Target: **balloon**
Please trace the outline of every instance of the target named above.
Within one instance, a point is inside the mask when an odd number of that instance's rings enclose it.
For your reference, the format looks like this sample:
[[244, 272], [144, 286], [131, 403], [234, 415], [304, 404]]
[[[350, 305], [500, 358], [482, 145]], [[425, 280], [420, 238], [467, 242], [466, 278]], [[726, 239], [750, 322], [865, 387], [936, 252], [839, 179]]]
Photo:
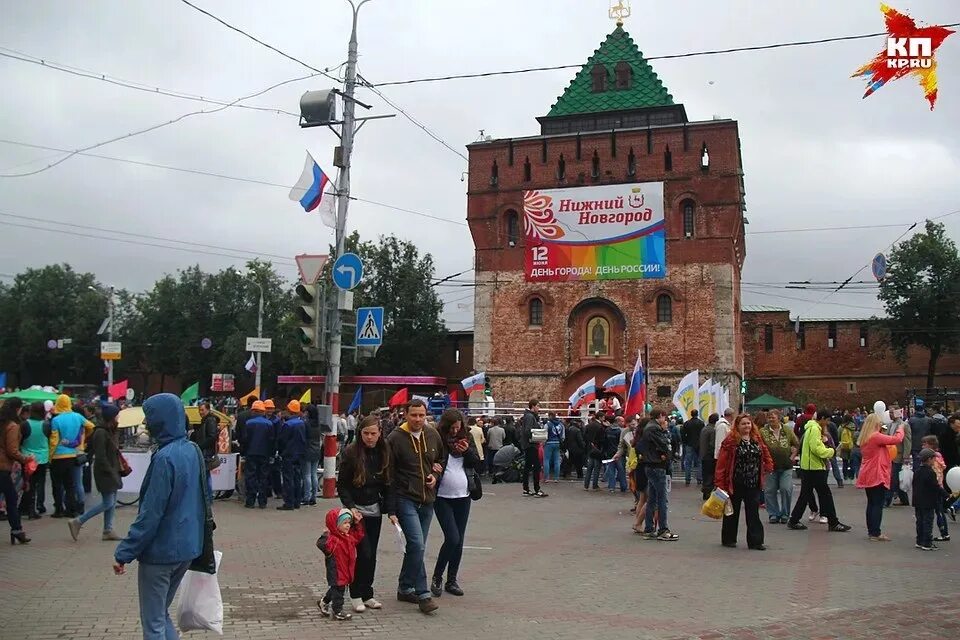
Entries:
[[881, 420], [884, 425], [890, 425], [894, 419], [890, 411], [883, 411], [880, 415]]
[[945, 481], [952, 491], [956, 492], [960, 490], [960, 467], [955, 466], [948, 471], [945, 477]]
[[881, 416], [886, 411], [887, 407], [883, 401], [878, 400], [873, 407], [874, 413]]

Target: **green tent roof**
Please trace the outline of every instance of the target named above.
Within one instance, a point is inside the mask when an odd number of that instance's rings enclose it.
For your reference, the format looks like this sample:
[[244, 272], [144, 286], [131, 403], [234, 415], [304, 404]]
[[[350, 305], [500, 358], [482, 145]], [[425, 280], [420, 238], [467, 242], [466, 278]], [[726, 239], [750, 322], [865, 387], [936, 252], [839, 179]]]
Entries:
[[46, 392], [38, 389], [27, 389], [25, 390], [11, 392], [0, 395], [0, 400], [5, 400], [13, 398], [19, 398], [25, 402], [42, 402], [48, 400], [55, 401], [58, 396], [57, 393]]
[[780, 408], [790, 407], [795, 404], [792, 402], [783, 400], [768, 394], [764, 394], [746, 403], [745, 407], [749, 409]]
[[[670, 106], [675, 104], [672, 97], [630, 36], [621, 26], [617, 26], [590, 58], [550, 110], [547, 117], [638, 109], [644, 108]], [[630, 88], [616, 89], [615, 66], [622, 61], [629, 63], [633, 73]], [[592, 92], [592, 69], [599, 64], [605, 65], [608, 75], [607, 90], [602, 92]]]

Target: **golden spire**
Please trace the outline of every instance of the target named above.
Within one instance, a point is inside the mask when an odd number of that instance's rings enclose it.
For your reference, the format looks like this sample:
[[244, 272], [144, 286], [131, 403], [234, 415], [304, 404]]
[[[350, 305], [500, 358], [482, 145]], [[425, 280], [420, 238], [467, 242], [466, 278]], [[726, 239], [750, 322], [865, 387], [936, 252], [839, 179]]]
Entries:
[[624, 23], [624, 19], [631, 15], [630, 0], [611, 0], [611, 5], [609, 11], [609, 17], [616, 20], [617, 27], [622, 27]]

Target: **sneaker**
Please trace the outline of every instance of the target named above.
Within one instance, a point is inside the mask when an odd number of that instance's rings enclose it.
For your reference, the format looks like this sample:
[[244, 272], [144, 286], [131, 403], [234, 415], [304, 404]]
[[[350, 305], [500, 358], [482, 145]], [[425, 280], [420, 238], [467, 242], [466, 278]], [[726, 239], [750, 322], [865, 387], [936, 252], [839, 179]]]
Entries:
[[78, 519], [75, 518], [68, 521], [68, 526], [70, 534], [74, 541], [77, 541], [82, 524]]
[[358, 598], [352, 598], [351, 602], [354, 612], [361, 613], [365, 611], [366, 607], [362, 599]]
[[834, 532], [846, 532], [850, 531], [852, 527], [848, 525], [839, 522], [834, 525], [829, 527], [829, 531]]
[[789, 521], [789, 517], [787, 516], [782, 516], [781, 518], [780, 516], [779, 523], [782, 524], [787, 524]]
[[119, 541], [123, 539], [122, 537], [117, 534], [113, 531], [105, 531], [102, 535], [102, 541]]
[[657, 536], [656, 532], [652, 531], [645, 531], [641, 534], [644, 540], [654, 540], [658, 537]]
[[442, 576], [433, 576], [430, 586], [430, 590], [434, 597], [438, 597], [438, 598], [442, 596], [443, 588]]
[[524, 489], [521, 495], [528, 496], [532, 495], [529, 489]]
[[769, 519], [769, 524], [779, 524], [780, 522], [780, 518], [778, 517], [772, 517], [770, 518]]
[[823, 516], [820, 516], [818, 520], [819, 523], [822, 524], [828, 524], [829, 521], [827, 517]]
[[947, 534], [946, 535], [938, 536], [939, 537], [934, 537], [933, 540], [937, 542], [950, 541], [950, 536], [951, 535]]
[[289, 511], [294, 510], [295, 506], [282, 505], [276, 507], [276, 510], [287, 511]]
[[548, 494], [542, 491], [537, 491], [536, 493], [532, 494], [533, 497], [542, 498], [548, 497]]
[[346, 621], [352, 619], [352, 614], [342, 611], [333, 613], [332, 619], [340, 621]]
[[915, 548], [925, 551], [932, 551], [936, 548], [931, 545], [932, 546], [926, 546], [919, 544], [915, 544]]
[[792, 523], [788, 521], [787, 525], [787, 529], [794, 530], [806, 530], [808, 527], [800, 522]]
[[437, 610], [440, 606], [431, 598], [425, 598], [427, 599], [419, 600], [418, 604], [420, 611], [425, 614], [429, 614]]
[[377, 610], [382, 608], [382, 603], [374, 598], [371, 598], [365, 601], [364, 600], [364, 605], [369, 609]]
[[330, 603], [326, 603], [322, 600], [318, 600], [317, 605], [319, 609], [321, 614], [325, 617], [329, 617], [331, 613]]
[[402, 602], [406, 602], [416, 604], [419, 602], [418, 598], [415, 592], [403, 593], [405, 592], [397, 592], [397, 600]]
[[816, 522], [819, 518], [819, 514], [816, 512], [811, 512], [811, 514], [808, 519], [808, 521], [812, 522]]
[[868, 536], [868, 540], [875, 542], [887, 542], [892, 539], [884, 534], [882, 534], [878, 536]]
[[669, 531], [669, 529], [665, 529], [657, 535], [657, 539], [661, 541], [675, 541], [679, 539], [679, 536]]

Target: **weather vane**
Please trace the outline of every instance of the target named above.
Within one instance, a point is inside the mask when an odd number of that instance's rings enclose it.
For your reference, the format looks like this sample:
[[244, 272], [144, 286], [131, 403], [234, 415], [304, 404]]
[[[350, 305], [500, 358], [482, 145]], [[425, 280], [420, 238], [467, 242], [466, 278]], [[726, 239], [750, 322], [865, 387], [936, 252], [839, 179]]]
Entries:
[[625, 18], [629, 17], [631, 13], [630, 3], [629, 0], [618, 0], [615, 2], [611, 0], [611, 5], [609, 11], [609, 16], [611, 19], [615, 19], [618, 26], [622, 26]]

